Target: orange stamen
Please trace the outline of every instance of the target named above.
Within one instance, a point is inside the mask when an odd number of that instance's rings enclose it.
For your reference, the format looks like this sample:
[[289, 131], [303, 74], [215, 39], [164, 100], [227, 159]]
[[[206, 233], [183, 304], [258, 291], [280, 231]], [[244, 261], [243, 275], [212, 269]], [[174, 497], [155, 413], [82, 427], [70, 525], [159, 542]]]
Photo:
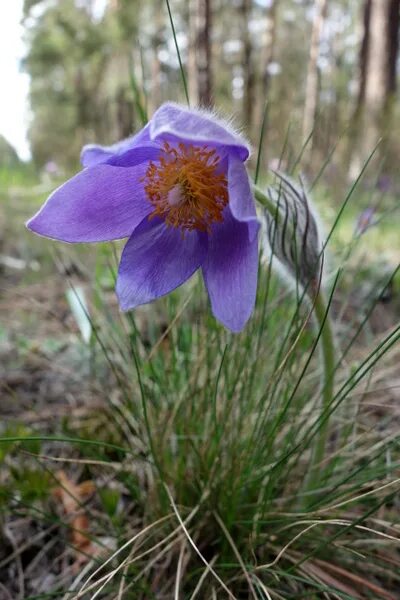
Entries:
[[210, 232], [212, 223], [223, 221], [223, 211], [228, 202], [227, 177], [222, 173], [218, 173], [218, 165], [221, 160], [215, 150], [210, 150], [205, 147], [188, 146], [181, 143], [176, 147], [172, 147], [166, 142], [163, 147], [164, 152], [158, 164], [150, 163], [144, 178], [146, 193], [154, 209], [149, 218], [160, 217], [164, 219], [167, 225], [189, 231], [196, 230]]

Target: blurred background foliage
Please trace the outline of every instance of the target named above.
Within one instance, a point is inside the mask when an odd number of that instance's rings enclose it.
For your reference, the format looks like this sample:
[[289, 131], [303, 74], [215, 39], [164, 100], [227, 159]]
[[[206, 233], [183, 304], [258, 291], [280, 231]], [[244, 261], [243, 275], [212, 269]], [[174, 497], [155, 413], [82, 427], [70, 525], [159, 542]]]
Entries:
[[[394, 185], [399, 152], [398, 101], [396, 94], [400, 0], [201, 0], [171, 0], [170, 5], [186, 76], [191, 104], [211, 106], [235, 116], [235, 123], [245, 131], [256, 148], [266, 103], [267, 123], [263, 146], [264, 165], [275, 166], [286, 140], [294, 156], [311, 133], [312, 138], [301, 166], [304, 171], [314, 176], [335, 146], [335, 153], [325, 174], [327, 181], [339, 189], [356, 176], [379, 139], [383, 137], [375, 163], [385, 187]], [[25, 0], [23, 19], [27, 48], [24, 67], [30, 75], [31, 124], [29, 134], [34, 162], [41, 167], [50, 161], [64, 168], [76, 168], [81, 145], [91, 142], [110, 143], [142, 127], [143, 113], [138, 107], [145, 106], [149, 115], [165, 100], [186, 101], [166, 3], [162, 0], [139, 1], [135, 0]]]

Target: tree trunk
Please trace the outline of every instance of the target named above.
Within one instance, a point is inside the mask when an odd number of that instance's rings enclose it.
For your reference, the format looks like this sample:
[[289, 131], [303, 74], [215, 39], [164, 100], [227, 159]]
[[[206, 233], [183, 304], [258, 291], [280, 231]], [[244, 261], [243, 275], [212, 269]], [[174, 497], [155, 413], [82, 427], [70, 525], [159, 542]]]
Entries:
[[357, 111], [359, 111], [364, 103], [365, 95], [365, 86], [367, 74], [367, 57], [370, 35], [370, 26], [371, 0], [365, 0], [365, 4], [363, 10], [363, 35], [359, 58], [359, 84], [357, 106]]
[[129, 94], [125, 86], [121, 86], [116, 95], [116, 115], [118, 131], [118, 138], [123, 139], [131, 135], [133, 126], [134, 112], [133, 104]]
[[196, 55], [198, 102], [201, 105], [208, 107], [212, 105], [212, 72], [211, 63], [212, 59], [211, 40], [211, 28], [212, 24], [211, 5], [211, 0], [196, 0]]
[[399, 37], [400, 15], [400, 0], [390, 0], [389, 13], [389, 20], [388, 33], [389, 37], [388, 52], [388, 60], [389, 64], [388, 69], [388, 94], [392, 96], [394, 95], [397, 89], [397, 60], [399, 49]]
[[162, 101], [161, 84], [161, 64], [159, 58], [159, 52], [162, 44], [163, 38], [164, 18], [163, 20], [164, 13], [163, 8], [164, 0], [158, 0], [154, 2], [153, 9], [153, 13], [154, 31], [152, 35], [152, 49], [151, 72], [151, 92], [149, 96], [149, 110], [151, 114], [159, 107]]
[[262, 46], [263, 50], [261, 58], [262, 71], [260, 79], [261, 83], [261, 95], [265, 102], [268, 92], [271, 75], [269, 69], [274, 60], [277, 28], [277, 16], [278, 0], [272, 0], [266, 19], [265, 36], [264, 42]]
[[399, 39], [398, 35], [399, 23], [400, 0], [367, 0], [365, 10], [365, 18], [368, 22], [365, 31], [365, 50], [362, 56], [365, 62], [361, 67], [361, 72], [364, 76], [364, 81], [360, 83], [363, 90], [363, 101], [366, 107], [374, 112], [382, 113], [386, 107], [391, 95], [396, 89], [396, 63], [398, 51]]
[[318, 61], [319, 51], [322, 32], [326, 16], [328, 4], [327, 0], [315, 0], [315, 15], [312, 29], [310, 51], [306, 83], [306, 87], [305, 102], [303, 120], [303, 141], [308, 137], [313, 127], [318, 104], [318, 82], [319, 84]]
[[197, 8], [195, 2], [192, 0], [187, 1], [187, 11], [188, 37], [188, 54], [187, 63], [188, 85], [189, 100], [191, 105], [196, 105], [198, 102], [198, 85], [197, 72], [196, 55], [197, 23]]
[[251, 132], [254, 113], [255, 92], [254, 88], [255, 82], [255, 76], [253, 60], [253, 51], [249, 28], [249, 23], [251, 16], [252, 4], [252, 0], [242, 0], [240, 8], [240, 16], [242, 28], [242, 42], [243, 46], [242, 61], [243, 89], [243, 120], [248, 131]]
[[351, 163], [350, 173], [353, 178], [361, 168], [381, 136], [386, 137], [390, 130], [392, 101], [396, 90], [396, 67], [399, 45], [399, 26], [400, 0], [366, 0], [364, 6], [364, 30], [360, 56], [360, 71], [358, 99], [355, 117], [356, 134], [354, 138], [356, 144]]
[[266, 101], [268, 97], [271, 77], [270, 68], [275, 56], [276, 35], [277, 29], [277, 10], [279, 0], [272, 0], [268, 9], [266, 9], [265, 24], [261, 40], [261, 50], [259, 59], [260, 69], [258, 76], [258, 91], [256, 95], [255, 117], [254, 121], [257, 128], [260, 128], [263, 120]]

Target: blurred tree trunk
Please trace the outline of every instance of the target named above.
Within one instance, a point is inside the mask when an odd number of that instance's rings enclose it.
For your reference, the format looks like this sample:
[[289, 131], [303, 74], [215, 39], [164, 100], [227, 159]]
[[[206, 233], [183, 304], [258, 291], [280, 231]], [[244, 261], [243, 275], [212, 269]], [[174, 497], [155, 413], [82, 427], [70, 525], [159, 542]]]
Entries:
[[255, 92], [255, 75], [253, 57], [253, 51], [249, 28], [249, 22], [251, 18], [252, 4], [252, 0], [242, 0], [240, 7], [240, 19], [242, 31], [242, 48], [243, 46], [242, 61], [243, 89], [243, 120], [248, 131], [251, 133], [254, 114]]
[[196, 58], [196, 36], [197, 38], [196, 20], [197, 8], [194, 0], [189, 0], [187, 3], [187, 11], [188, 37], [188, 58], [187, 62], [188, 84], [188, 89], [190, 104], [195, 106], [198, 102], [198, 88]]
[[400, 0], [366, 0], [364, 7], [364, 31], [360, 57], [360, 78], [358, 104], [358, 108], [367, 107], [373, 111], [377, 108], [380, 112], [385, 109], [396, 89], [396, 66], [399, 42], [399, 26]]
[[[277, 17], [279, 0], [271, 0], [271, 3], [265, 14], [265, 25], [263, 29], [263, 33], [261, 39], [261, 48], [259, 60], [260, 69], [257, 77], [258, 81], [256, 97], [254, 122], [259, 134], [263, 122], [265, 107], [269, 95], [270, 89], [271, 73], [270, 69], [275, 58], [277, 23]], [[267, 137], [266, 130], [264, 133], [264, 141]]]
[[314, 8], [315, 13], [312, 30], [309, 60], [306, 81], [305, 104], [304, 108], [302, 134], [303, 132], [303, 141], [307, 138], [313, 128], [318, 104], [318, 86], [319, 82], [318, 61], [321, 37], [324, 24], [326, 17], [328, 4], [327, 0], [315, 0]]
[[118, 131], [118, 139], [123, 139], [131, 135], [133, 127], [134, 117], [134, 109], [129, 90], [127, 90], [125, 86], [121, 86], [116, 95], [116, 115]]
[[149, 110], [151, 115], [155, 111], [162, 102], [161, 85], [161, 65], [159, 57], [159, 52], [163, 39], [164, 17], [164, 13], [163, 8], [164, 4], [164, 0], [155, 0], [153, 4], [153, 15], [154, 31], [152, 37], [152, 50], [151, 73], [151, 92], [149, 96]]
[[203, 106], [212, 106], [212, 63], [211, 32], [212, 23], [211, 0], [190, 0], [194, 5], [194, 21], [196, 45], [196, 61], [197, 83], [197, 95], [198, 103]]
[[360, 54], [359, 81], [359, 91], [355, 116], [356, 144], [351, 163], [350, 173], [353, 177], [360, 169], [381, 136], [385, 136], [389, 133], [392, 114], [393, 99], [396, 91], [396, 66], [399, 47], [399, 30], [400, 0], [365, 0], [363, 11], [363, 37]]
[[390, 0], [389, 15], [389, 24], [388, 28], [389, 38], [388, 60], [389, 64], [388, 71], [388, 80], [389, 84], [388, 87], [389, 101], [391, 101], [397, 90], [397, 62], [399, 50], [399, 37], [400, 15], [400, 0]]
[[366, 0], [363, 9], [363, 34], [359, 59], [359, 84], [357, 106], [357, 111], [361, 109], [365, 96], [365, 86], [367, 74], [366, 75], [367, 63], [367, 58], [370, 34], [370, 26], [371, 0]]
[[272, 0], [267, 13], [264, 37], [261, 54], [261, 68], [262, 70], [260, 80], [261, 86], [261, 95], [264, 105], [268, 93], [271, 76], [269, 68], [274, 60], [275, 55], [276, 35], [276, 31], [278, 0]]

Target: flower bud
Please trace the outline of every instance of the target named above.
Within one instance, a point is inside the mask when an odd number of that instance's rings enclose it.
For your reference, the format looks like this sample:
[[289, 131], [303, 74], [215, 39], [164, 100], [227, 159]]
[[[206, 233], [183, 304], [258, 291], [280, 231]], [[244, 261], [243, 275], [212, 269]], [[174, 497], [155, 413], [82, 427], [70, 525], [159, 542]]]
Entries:
[[269, 186], [268, 195], [275, 208], [275, 213], [265, 210], [267, 225], [267, 236], [271, 250], [290, 275], [310, 292], [314, 285], [318, 283], [321, 275], [322, 261], [322, 247], [320, 230], [315, 212], [301, 179], [299, 185], [286, 175], [280, 172], [274, 172], [279, 179], [279, 185], [275, 187]]

